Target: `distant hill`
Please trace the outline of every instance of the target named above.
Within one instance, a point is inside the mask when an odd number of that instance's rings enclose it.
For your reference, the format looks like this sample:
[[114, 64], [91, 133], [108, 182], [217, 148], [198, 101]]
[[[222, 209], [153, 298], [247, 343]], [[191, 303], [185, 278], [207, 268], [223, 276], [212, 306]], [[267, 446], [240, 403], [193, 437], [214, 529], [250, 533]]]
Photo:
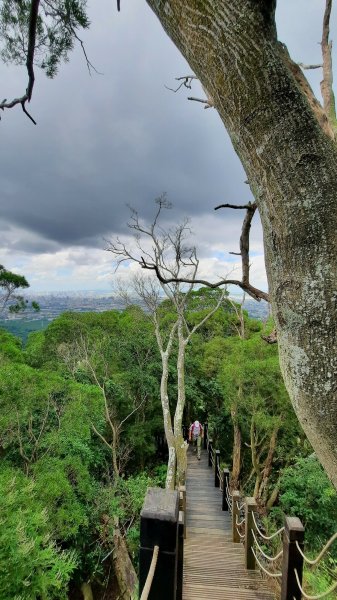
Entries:
[[[0, 322], [0, 326], [22, 339], [25, 344], [29, 333], [42, 330], [47, 327], [50, 322], [65, 311], [84, 312], [101, 312], [115, 309], [122, 310], [126, 306], [120, 299], [115, 297], [108, 293], [90, 292], [61, 292], [59, 293], [50, 293], [40, 294], [31, 298], [27, 295], [28, 300], [36, 299], [40, 306], [40, 312], [37, 313], [29, 309], [22, 313], [16, 314], [4, 313]], [[257, 302], [251, 299], [247, 299], [244, 306], [251, 317], [263, 320], [268, 316], [268, 304], [265, 302]], [[139, 303], [136, 297], [133, 302]], [[233, 300], [237, 299], [233, 296]]]

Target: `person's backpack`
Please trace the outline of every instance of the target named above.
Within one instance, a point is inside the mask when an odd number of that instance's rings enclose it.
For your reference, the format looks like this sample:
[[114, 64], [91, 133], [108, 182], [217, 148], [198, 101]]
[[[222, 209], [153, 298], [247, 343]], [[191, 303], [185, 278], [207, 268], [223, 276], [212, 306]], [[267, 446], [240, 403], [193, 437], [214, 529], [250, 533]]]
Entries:
[[193, 438], [195, 438], [199, 437], [201, 430], [200, 423], [198, 422], [197, 426], [194, 422], [193, 426], [192, 435], [193, 433]]

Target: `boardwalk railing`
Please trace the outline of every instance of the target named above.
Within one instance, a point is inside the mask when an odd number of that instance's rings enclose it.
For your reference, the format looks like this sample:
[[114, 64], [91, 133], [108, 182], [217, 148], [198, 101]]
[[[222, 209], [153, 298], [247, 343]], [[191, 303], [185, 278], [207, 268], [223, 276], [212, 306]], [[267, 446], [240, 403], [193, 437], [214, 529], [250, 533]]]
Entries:
[[[260, 518], [256, 501], [253, 497], [241, 498], [239, 490], [230, 490], [230, 470], [221, 468], [220, 452], [214, 447], [213, 440], [209, 438], [206, 425], [204, 440], [204, 447], [208, 453], [208, 466], [214, 470], [214, 486], [221, 489], [222, 510], [230, 512], [232, 519], [232, 542], [243, 543], [245, 548], [245, 568], [252, 571], [258, 567], [263, 574], [278, 581], [280, 586], [280, 600], [320, 600], [329, 596], [337, 589], [337, 581], [334, 581], [328, 590], [315, 596], [307, 594], [302, 580], [304, 564], [317, 565], [337, 538], [337, 533], [332, 537], [315, 559], [308, 558], [304, 552], [304, 527], [297, 517], [285, 517], [284, 526], [274, 533], [267, 534]], [[160, 488], [148, 488], [141, 515], [139, 574], [139, 597], [143, 600], [182, 600], [183, 582], [184, 539], [186, 535], [186, 488], [182, 487], [177, 491], [164, 490]]]
[[255, 498], [249, 497], [241, 498], [239, 490], [230, 490], [230, 475], [228, 469], [221, 469], [220, 462], [220, 452], [214, 446], [213, 441], [206, 432], [204, 443], [208, 453], [208, 464], [214, 471], [214, 485], [222, 489], [222, 510], [230, 512], [232, 519], [232, 542], [237, 543], [243, 543], [245, 547], [245, 565], [248, 570], [259, 568], [264, 575], [279, 581], [280, 585], [280, 600], [320, 600], [332, 594], [337, 588], [337, 581], [335, 581], [328, 590], [315, 596], [307, 594], [302, 583], [304, 563], [314, 566], [318, 564], [337, 537], [337, 533], [333, 535], [314, 561], [304, 554], [304, 528], [300, 520], [296, 517], [285, 517], [285, 525], [270, 535], [265, 532], [257, 510], [257, 504]]
[[141, 514], [140, 541], [139, 568], [139, 596], [141, 600], [182, 600], [183, 586], [183, 561], [185, 525], [186, 490], [183, 486], [179, 491], [166, 490], [159, 488], [148, 488]]

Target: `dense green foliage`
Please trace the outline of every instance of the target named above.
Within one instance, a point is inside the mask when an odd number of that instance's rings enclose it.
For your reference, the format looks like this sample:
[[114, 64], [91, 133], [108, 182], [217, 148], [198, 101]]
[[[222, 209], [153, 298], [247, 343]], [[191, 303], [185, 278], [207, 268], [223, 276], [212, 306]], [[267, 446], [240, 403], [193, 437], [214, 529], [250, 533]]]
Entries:
[[[66, 598], [69, 584], [73, 590], [88, 581], [103, 590], [111, 578], [111, 560], [117, 527], [126, 541], [133, 563], [138, 565], [139, 515], [147, 486], [164, 484], [166, 470], [156, 455], [155, 436], [163, 430], [159, 391], [161, 366], [150, 316], [134, 305], [121, 312], [91, 313], [64, 313], [44, 330], [31, 334], [24, 349], [19, 340], [6, 331], [0, 330], [0, 429], [1, 433], [0, 494], [1, 499], [0, 548], [4, 584], [0, 597], [27, 600]], [[301, 517], [306, 526], [309, 549], [316, 550], [334, 531], [337, 514], [336, 496], [304, 437], [293, 412], [281, 378], [276, 346], [266, 344], [261, 338], [262, 325], [226, 298], [221, 307], [193, 337], [186, 353], [186, 424], [196, 418], [209, 421], [210, 430], [228, 466], [232, 466], [234, 433], [239, 431], [240, 459], [238, 480], [243, 492], [256, 495], [262, 511], [273, 505], [270, 515], [277, 524], [284, 512]], [[191, 328], [217, 300], [217, 292], [201, 290], [190, 297], [185, 320]], [[176, 398], [176, 345], [170, 360], [169, 395], [173, 405]], [[164, 301], [161, 307], [161, 325], [165, 331], [175, 317], [170, 302]]]

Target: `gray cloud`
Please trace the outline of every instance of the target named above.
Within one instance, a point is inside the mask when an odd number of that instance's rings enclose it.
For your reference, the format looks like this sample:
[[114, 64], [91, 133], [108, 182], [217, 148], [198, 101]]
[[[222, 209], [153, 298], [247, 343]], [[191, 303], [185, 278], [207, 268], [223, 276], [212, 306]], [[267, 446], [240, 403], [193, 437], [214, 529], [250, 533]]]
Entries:
[[[102, 238], [124, 232], [128, 213], [126, 203], [135, 206], [146, 219], [153, 215], [153, 199], [165, 190], [176, 207], [177, 220], [184, 215], [198, 217], [211, 214], [215, 205], [224, 202], [240, 203], [251, 199], [249, 187], [244, 184], [245, 174], [215, 111], [202, 109], [200, 104], [188, 102], [183, 94], [173, 94], [165, 89], [164, 84], [174, 85], [174, 76], [190, 73], [190, 69], [167, 37], [145, 3], [125, 3], [119, 16], [110, 0], [101, 0], [92, 6], [92, 29], [85, 37], [86, 46], [91, 60], [104, 75], [88, 75], [81, 52], [78, 48], [54, 81], [46, 80], [43, 74], [39, 73], [30, 110], [39, 123], [35, 128], [18, 109], [6, 112], [1, 120], [2, 152], [0, 172], [1, 198], [0, 229], [10, 226], [19, 227], [30, 234], [13, 243], [7, 235], [7, 247], [29, 253], [53, 252], [65, 246], [103, 247]], [[279, 34], [298, 60], [319, 61], [320, 26], [323, 7], [314, 0], [283, 0], [278, 9]], [[8, 97], [21, 94], [26, 84], [25, 69], [1, 66], [2, 92]], [[240, 231], [242, 214], [237, 211], [218, 215], [219, 224], [226, 220], [226, 230]], [[204, 233], [211, 239], [212, 231]]]

